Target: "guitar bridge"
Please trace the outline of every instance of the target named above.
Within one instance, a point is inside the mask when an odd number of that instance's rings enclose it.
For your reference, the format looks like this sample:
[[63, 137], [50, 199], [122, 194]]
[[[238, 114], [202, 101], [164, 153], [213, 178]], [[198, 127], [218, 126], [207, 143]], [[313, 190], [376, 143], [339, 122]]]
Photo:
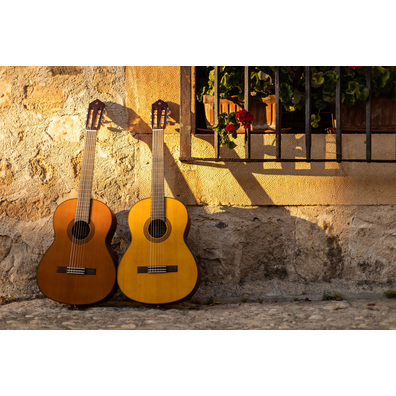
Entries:
[[67, 273], [72, 274], [76, 274], [85, 275], [85, 268], [73, 267], [67, 267], [66, 272]]
[[57, 273], [77, 274], [80, 275], [96, 275], [96, 269], [94, 268], [74, 267], [58, 266], [57, 269]]
[[141, 267], [137, 267], [137, 272], [140, 273], [158, 273], [177, 272], [178, 270], [178, 266], [139, 266]]

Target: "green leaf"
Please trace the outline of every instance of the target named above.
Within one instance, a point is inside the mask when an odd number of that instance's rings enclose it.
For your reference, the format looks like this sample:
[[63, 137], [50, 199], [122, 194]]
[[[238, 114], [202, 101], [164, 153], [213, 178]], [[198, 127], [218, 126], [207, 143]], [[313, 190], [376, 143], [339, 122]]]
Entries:
[[319, 88], [325, 81], [324, 77], [323, 76], [323, 72], [312, 73], [312, 87], [315, 88]]
[[286, 103], [291, 102], [293, 98], [294, 92], [289, 84], [286, 83], [282, 83], [280, 86], [279, 96], [281, 100], [281, 101]]
[[259, 70], [258, 75], [259, 80], [265, 81], [269, 80], [269, 81], [272, 86], [272, 79], [270, 75], [266, 73], [262, 72], [264, 71], [260, 71]]
[[384, 67], [378, 66], [374, 66], [376, 67], [373, 67], [372, 75], [372, 79], [375, 85], [376, 85], [380, 88], [384, 88], [386, 83], [389, 78], [390, 75], [389, 70], [382, 68]]
[[294, 105], [296, 105], [300, 102], [303, 97], [305, 98], [305, 94], [304, 96], [298, 89], [295, 89], [293, 93], [292, 101]]
[[322, 120], [322, 119], [319, 115], [313, 114], [312, 113], [311, 120], [311, 124], [313, 128], [319, 128], [319, 124]]

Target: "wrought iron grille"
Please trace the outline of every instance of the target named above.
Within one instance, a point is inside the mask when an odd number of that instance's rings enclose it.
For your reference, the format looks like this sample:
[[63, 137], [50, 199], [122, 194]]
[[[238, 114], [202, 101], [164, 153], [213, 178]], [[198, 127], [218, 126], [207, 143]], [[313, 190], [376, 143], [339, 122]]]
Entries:
[[[336, 66], [336, 72], [339, 77], [336, 83], [336, 99], [335, 108], [336, 130], [336, 154], [335, 159], [311, 157], [312, 147], [311, 114], [312, 101], [311, 94], [311, 66], [305, 66], [306, 81], [305, 88], [305, 142], [306, 158], [282, 158], [281, 108], [280, 98], [279, 100], [280, 74], [279, 68], [275, 72], [275, 97], [276, 125], [275, 136], [276, 154], [275, 158], [251, 158], [251, 150], [252, 132], [250, 127], [245, 130], [245, 158], [220, 158], [220, 144], [218, 132], [213, 133], [214, 157], [210, 158], [191, 157], [191, 134], [194, 130], [191, 109], [191, 104], [193, 93], [192, 87], [195, 82], [193, 76], [193, 66], [181, 66], [181, 95], [180, 118], [180, 160], [188, 162], [201, 161], [230, 162], [343, 162], [358, 162], [395, 163], [396, 159], [372, 159], [372, 102], [371, 98], [372, 74], [372, 66], [366, 66], [366, 86], [370, 92], [366, 102], [366, 158], [356, 159], [343, 158], [342, 151], [342, 135], [341, 88], [341, 66]], [[219, 66], [215, 66], [214, 75], [214, 124], [217, 124], [220, 106], [219, 87]], [[251, 111], [250, 72], [250, 66], [244, 66], [244, 109]], [[396, 135], [396, 130], [391, 133]]]

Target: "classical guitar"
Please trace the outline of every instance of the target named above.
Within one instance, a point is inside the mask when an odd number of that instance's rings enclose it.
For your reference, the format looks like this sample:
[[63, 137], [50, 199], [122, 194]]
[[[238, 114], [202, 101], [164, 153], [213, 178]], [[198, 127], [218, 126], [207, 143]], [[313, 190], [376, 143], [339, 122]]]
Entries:
[[70, 199], [59, 205], [54, 214], [53, 221], [55, 236], [54, 241], [43, 257], [38, 267], [37, 274], [37, 282], [40, 289], [47, 297], [58, 302], [76, 305], [90, 305], [104, 301], [112, 297], [118, 289], [116, 278], [116, 269], [117, 261], [111, 249], [111, 240], [116, 228], [116, 218], [114, 214], [105, 204], [91, 198], [96, 138], [97, 131], [99, 130], [104, 112], [105, 106], [101, 101], [95, 99], [89, 106], [86, 124], [86, 134], [79, 189], [77, 199]]
[[188, 212], [183, 204], [174, 198], [164, 198], [164, 130], [169, 112], [166, 102], [159, 100], [152, 105], [151, 126], [153, 131], [152, 152], [152, 173], [151, 198], [141, 200], [133, 206], [129, 213], [128, 221], [132, 237], [132, 241], [119, 264], [117, 278], [120, 289], [126, 296], [135, 301], [150, 304], [166, 304], [182, 300], [192, 295], [198, 287], [200, 277], [198, 268], [194, 258], [186, 244], [186, 240], [190, 224]]

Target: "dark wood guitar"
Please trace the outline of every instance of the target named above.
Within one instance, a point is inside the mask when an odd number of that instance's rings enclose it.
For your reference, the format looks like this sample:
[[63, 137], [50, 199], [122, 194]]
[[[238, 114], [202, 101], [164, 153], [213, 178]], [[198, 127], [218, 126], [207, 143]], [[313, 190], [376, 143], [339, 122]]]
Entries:
[[116, 228], [116, 218], [114, 214], [105, 204], [91, 198], [95, 152], [96, 134], [100, 127], [105, 107], [101, 101], [96, 100], [89, 105], [86, 126], [86, 134], [79, 190], [77, 199], [68, 200], [59, 205], [54, 214], [53, 223], [55, 234], [55, 240], [43, 257], [38, 267], [37, 274], [37, 282], [40, 289], [47, 297], [58, 302], [76, 305], [89, 305], [105, 301], [113, 296], [118, 288], [116, 280], [116, 268], [117, 262], [110, 244]]
[[130, 211], [128, 219], [132, 240], [119, 265], [117, 277], [120, 289], [129, 298], [136, 301], [149, 304], [164, 304], [179, 301], [192, 295], [198, 287], [200, 278], [198, 268], [194, 258], [186, 244], [186, 240], [190, 222], [188, 213], [184, 205], [176, 199], [164, 197], [164, 131], [168, 114], [168, 107], [166, 102], [160, 100], [152, 105], [151, 125], [153, 130], [152, 161], [152, 185], [151, 198], [142, 200], [135, 204]]

